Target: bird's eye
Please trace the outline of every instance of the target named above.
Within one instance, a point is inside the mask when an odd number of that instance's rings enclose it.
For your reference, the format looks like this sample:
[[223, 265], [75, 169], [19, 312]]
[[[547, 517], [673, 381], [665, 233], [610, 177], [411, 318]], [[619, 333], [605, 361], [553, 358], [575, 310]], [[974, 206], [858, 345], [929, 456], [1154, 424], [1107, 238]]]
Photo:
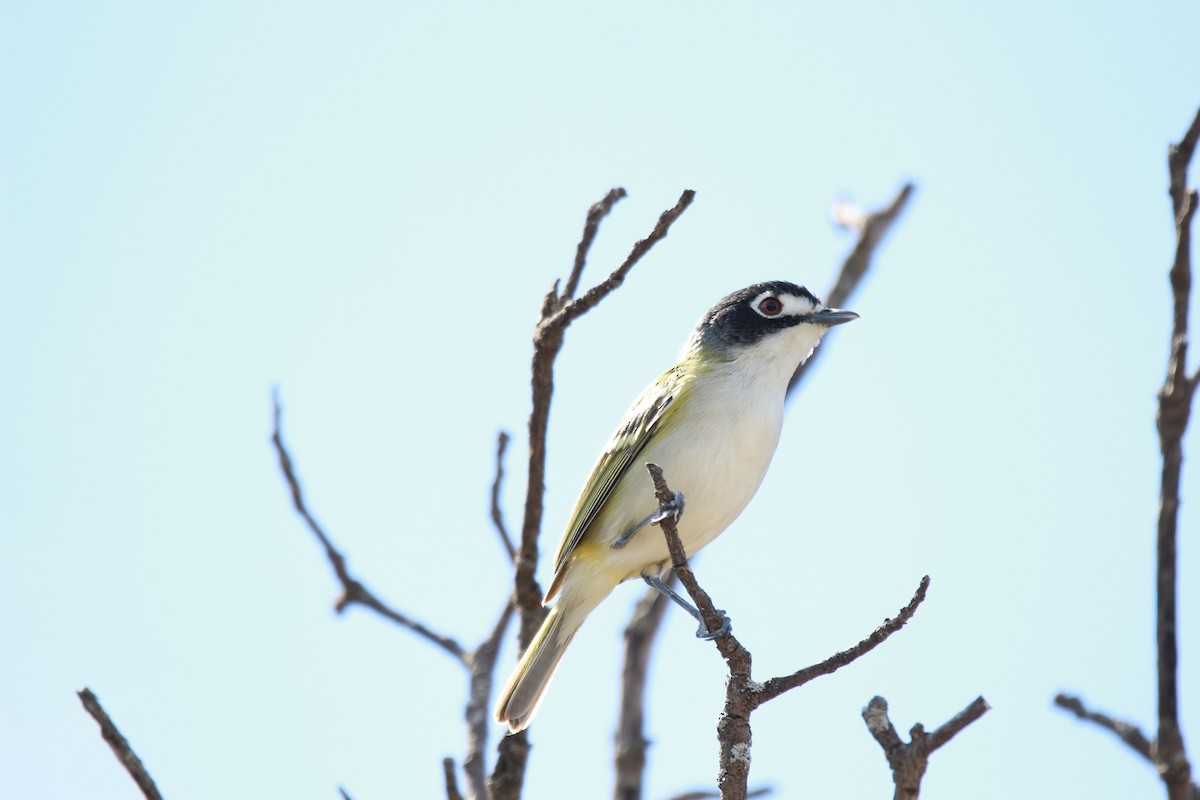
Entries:
[[758, 305], [758, 309], [764, 316], [771, 317], [775, 317], [782, 313], [783, 309], [783, 304], [777, 297], [769, 296], [760, 301]]

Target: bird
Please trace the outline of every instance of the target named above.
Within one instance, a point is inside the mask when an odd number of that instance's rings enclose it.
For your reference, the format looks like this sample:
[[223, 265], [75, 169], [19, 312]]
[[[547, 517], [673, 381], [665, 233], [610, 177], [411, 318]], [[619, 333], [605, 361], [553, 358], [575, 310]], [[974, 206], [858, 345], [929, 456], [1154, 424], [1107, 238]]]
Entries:
[[622, 582], [640, 578], [680, 604], [702, 624], [698, 636], [715, 639], [729, 631], [728, 617], [722, 629], [708, 632], [698, 612], [661, 579], [671, 562], [664, 536], [644, 529], [662, 519], [652, 484], [642, 464], [657, 464], [676, 493], [674, 506], [679, 536], [689, 557], [716, 538], [740, 515], [760, 486], [780, 439], [787, 386], [796, 369], [808, 358], [829, 328], [859, 318], [855, 312], [827, 307], [806, 288], [787, 281], [767, 281], [731, 293], [702, 315], [672, 366], [635, 399], [604, 446], [579, 495], [554, 556], [553, 573], [542, 605], [556, 601], [520, 660], [494, 708], [494, 718], [515, 733], [525, 729], [533, 719], [563, 655], [585, 618]]

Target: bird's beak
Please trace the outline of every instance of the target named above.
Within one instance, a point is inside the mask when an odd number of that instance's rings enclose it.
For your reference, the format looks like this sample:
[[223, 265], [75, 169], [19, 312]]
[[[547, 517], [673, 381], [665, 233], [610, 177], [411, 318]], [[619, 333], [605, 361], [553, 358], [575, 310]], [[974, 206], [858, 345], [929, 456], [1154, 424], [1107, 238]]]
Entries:
[[827, 308], [810, 316], [809, 321], [814, 324], [824, 325], [830, 327], [848, 322], [859, 318], [859, 315], [855, 312], [847, 310], [831, 308]]

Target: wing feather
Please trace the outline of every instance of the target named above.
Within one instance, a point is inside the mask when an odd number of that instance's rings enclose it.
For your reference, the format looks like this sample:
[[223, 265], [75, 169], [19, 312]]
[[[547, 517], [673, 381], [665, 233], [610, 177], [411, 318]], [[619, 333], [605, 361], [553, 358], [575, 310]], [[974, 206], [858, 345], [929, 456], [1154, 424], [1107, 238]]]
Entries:
[[547, 601], [556, 594], [569, 558], [612, 494], [617, 484], [628, 472], [637, 457], [645, 448], [659, 427], [667, 409], [677, 399], [684, 371], [677, 366], [663, 375], [637, 398], [608, 442], [592, 470], [575, 506], [554, 558], [554, 576], [546, 595]]

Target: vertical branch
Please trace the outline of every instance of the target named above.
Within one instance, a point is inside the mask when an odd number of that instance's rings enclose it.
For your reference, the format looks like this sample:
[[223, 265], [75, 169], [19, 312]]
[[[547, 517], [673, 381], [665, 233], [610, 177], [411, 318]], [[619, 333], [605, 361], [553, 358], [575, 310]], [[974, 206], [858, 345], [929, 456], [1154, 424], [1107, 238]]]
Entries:
[[[443, 771], [446, 796], [447, 800], [464, 800], [464, 799], [457, 785], [454, 760], [448, 757], [443, 759]], [[344, 800], [348, 800], [344, 791], [342, 793]]]
[[1180, 143], [1171, 147], [1168, 153], [1169, 187], [1176, 230], [1176, 249], [1170, 275], [1173, 303], [1171, 346], [1166, 378], [1159, 394], [1159, 407], [1156, 420], [1163, 459], [1157, 532], [1157, 634], [1158, 733], [1155, 751], [1155, 761], [1171, 800], [1185, 800], [1191, 796], [1191, 771], [1178, 719], [1177, 572], [1177, 522], [1183, 454], [1182, 439], [1188, 425], [1196, 378], [1187, 374], [1188, 324], [1191, 284], [1190, 229], [1197, 205], [1197, 191], [1187, 188], [1188, 168], [1200, 134], [1200, 115], [1200, 110]]
[[[650, 653], [668, 604], [666, 596], [651, 588], [646, 590], [636, 607], [624, 634], [626, 644], [621, 684], [619, 716], [616, 737], [614, 800], [641, 800], [648, 742], [644, 735], [645, 719], [645, 701]], [[668, 585], [675, 581], [672, 573]]]
[[1191, 228], [1198, 204], [1197, 190], [1188, 187], [1188, 169], [1200, 138], [1200, 109], [1182, 139], [1168, 148], [1169, 192], [1176, 232], [1176, 246], [1169, 277], [1172, 294], [1172, 324], [1166, 377], [1158, 395], [1156, 419], [1162, 462], [1156, 538], [1156, 587], [1157, 735], [1152, 743], [1134, 724], [1088, 709], [1079, 698], [1060, 693], [1054, 704], [1117, 735], [1139, 755], [1152, 761], [1166, 787], [1169, 800], [1200, 800], [1200, 788], [1194, 783], [1178, 716], [1177, 570], [1177, 523], [1183, 455], [1182, 442], [1189, 420], [1193, 397], [1200, 375], [1187, 373], [1187, 356], [1191, 282]]
[[490, 707], [495, 667], [501, 641], [513, 615], [514, 607], [510, 599], [505, 606], [491, 633], [476, 649], [469, 653], [466, 660], [469, 672], [469, 695], [464, 714], [467, 727], [467, 748], [462, 767], [468, 782], [470, 800], [489, 800], [485, 755], [491, 723]]
[[500, 431], [497, 437], [496, 466], [495, 475], [491, 491], [491, 516], [495, 528], [510, 561], [515, 561], [516, 555], [516, 549], [507, 530], [500, 504], [500, 493], [504, 475], [503, 460], [510, 438], [506, 432]]

